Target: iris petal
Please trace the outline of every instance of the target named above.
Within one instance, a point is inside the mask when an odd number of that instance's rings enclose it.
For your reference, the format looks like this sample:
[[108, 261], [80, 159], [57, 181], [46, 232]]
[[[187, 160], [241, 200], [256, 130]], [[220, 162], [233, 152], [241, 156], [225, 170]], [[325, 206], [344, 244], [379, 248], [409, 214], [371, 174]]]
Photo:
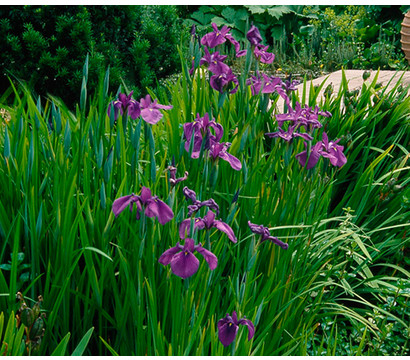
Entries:
[[148, 188], [144, 186], [142, 188], [140, 197], [143, 204], [146, 204], [152, 197], [151, 190]]
[[160, 264], [166, 265], [170, 264], [171, 261], [175, 254], [182, 250], [181, 249], [178, 242], [176, 246], [171, 248], [167, 250], [160, 256], [159, 260], [158, 260]]
[[213, 226], [217, 228], [219, 230], [225, 233], [232, 242], [236, 243], [237, 241], [237, 239], [231, 227], [227, 224], [219, 220], [215, 220]]
[[158, 219], [159, 223], [163, 225], [171, 220], [174, 216], [174, 215], [171, 209], [167, 204], [160, 200], [155, 200], [156, 204], [157, 202], [158, 212]]
[[199, 261], [191, 252], [187, 251], [183, 251], [174, 256], [171, 261], [171, 269], [174, 274], [184, 279], [189, 277], [193, 275], [197, 272], [199, 265]]
[[141, 111], [141, 115], [143, 119], [143, 120], [150, 124], [154, 125], [155, 124], [163, 117], [163, 115], [159, 110], [151, 108], [146, 108], [148, 109], [144, 109]]
[[128, 206], [132, 204], [132, 200], [133, 201], [135, 196], [133, 195], [129, 195], [127, 196], [121, 197], [117, 199], [113, 202], [112, 209], [116, 217]]
[[190, 232], [190, 223], [191, 219], [186, 219], [182, 221], [179, 227], [179, 234], [181, 239], [183, 239], [188, 236], [189, 236]]
[[244, 318], [244, 319], [239, 320], [238, 324], [247, 326], [248, 328], [248, 340], [251, 340], [253, 338], [255, 331], [254, 324], [249, 320]]
[[196, 248], [196, 251], [200, 253], [208, 264], [210, 269], [213, 270], [217, 267], [218, 261], [217, 257], [211, 252], [202, 247], [200, 243]]
[[218, 321], [218, 337], [221, 342], [225, 347], [230, 345], [234, 340], [236, 336], [239, 327], [231, 322], [225, 321], [227, 320], [223, 319]]

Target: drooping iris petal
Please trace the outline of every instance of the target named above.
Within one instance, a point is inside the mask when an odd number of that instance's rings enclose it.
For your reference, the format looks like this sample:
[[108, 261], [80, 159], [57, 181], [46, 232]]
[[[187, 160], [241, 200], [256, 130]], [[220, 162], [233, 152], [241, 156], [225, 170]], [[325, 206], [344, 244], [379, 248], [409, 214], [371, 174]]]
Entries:
[[163, 105], [158, 103], [156, 99], [153, 104], [153, 105], [156, 109], [169, 110], [173, 108], [173, 106], [171, 105]]
[[200, 253], [208, 264], [210, 269], [213, 270], [217, 267], [218, 261], [217, 257], [211, 252], [201, 246], [201, 244], [199, 244], [199, 245], [195, 247], [195, 250]]
[[126, 196], [122, 197], [121, 197], [117, 199], [113, 202], [112, 209], [116, 217], [128, 206], [130, 206], [130, 210], [131, 208], [132, 202], [135, 201], [135, 197], [134, 194]]
[[229, 163], [233, 169], [238, 171], [241, 170], [242, 166], [242, 165], [239, 159], [238, 159], [234, 156], [226, 152], [227, 153], [222, 154], [221, 158]]
[[170, 221], [174, 216], [172, 209], [165, 203], [162, 201], [158, 199], [156, 201], [158, 205], [159, 211], [158, 220], [162, 225]]
[[288, 244], [283, 242], [276, 237], [272, 236], [267, 236], [269, 237], [264, 237], [262, 238], [262, 242], [268, 240], [274, 243], [279, 246], [285, 250], [288, 249], [289, 245]]
[[347, 159], [343, 152], [344, 147], [337, 145], [335, 151], [335, 156], [337, 159], [337, 160], [336, 164], [334, 164], [335, 166], [340, 167], [347, 163]]
[[304, 140], [311, 141], [313, 140], [313, 137], [311, 135], [307, 133], [303, 133], [295, 132], [294, 135], [295, 136], [303, 138]]
[[172, 259], [176, 253], [177, 254], [183, 248], [178, 242], [176, 246], [171, 248], [167, 250], [160, 256], [159, 260], [158, 260], [161, 264], [166, 265], [170, 264]]
[[156, 99], [153, 103], [151, 100], [151, 98], [149, 94], [144, 98], [143, 97], [140, 101], [141, 111], [141, 116], [143, 120], [150, 124], [156, 124], [163, 116], [163, 114], [157, 109], [162, 109], [167, 110], [172, 108], [174, 106], [170, 105], [164, 105], [158, 104]]
[[142, 211], [142, 207], [141, 202], [139, 199], [135, 202], [136, 204], [137, 209], [136, 214], [136, 219], [139, 220], [140, 218], [140, 212]]
[[230, 345], [234, 340], [238, 331], [238, 326], [231, 321], [233, 320], [230, 321], [225, 318], [218, 321], [218, 337], [221, 342], [225, 347]]
[[163, 116], [163, 115], [160, 111], [156, 109], [149, 108], [147, 109], [142, 109], [141, 111], [141, 115], [143, 119], [144, 120], [148, 123], [154, 125], [159, 122], [159, 121]]
[[195, 274], [199, 267], [199, 261], [189, 250], [185, 250], [174, 256], [171, 261], [171, 269], [174, 274], [184, 279], [189, 277]]
[[255, 332], [255, 328], [253, 323], [249, 320], [245, 318], [242, 318], [244, 319], [239, 320], [238, 325], [244, 325], [248, 327], [248, 341], [252, 339], [254, 335]]
[[247, 54], [247, 50], [245, 49], [243, 50], [241, 50], [236, 53], [236, 57], [241, 57], [246, 55]]
[[236, 243], [237, 241], [237, 239], [231, 227], [227, 224], [219, 220], [215, 220], [213, 224], [213, 226], [217, 228], [219, 230], [225, 233], [232, 242]]
[[158, 221], [163, 225], [168, 222], [172, 219], [174, 215], [172, 211], [169, 206], [162, 201], [158, 199], [153, 199], [151, 200], [150, 200], [146, 207], [145, 214], [149, 217], [158, 217]]

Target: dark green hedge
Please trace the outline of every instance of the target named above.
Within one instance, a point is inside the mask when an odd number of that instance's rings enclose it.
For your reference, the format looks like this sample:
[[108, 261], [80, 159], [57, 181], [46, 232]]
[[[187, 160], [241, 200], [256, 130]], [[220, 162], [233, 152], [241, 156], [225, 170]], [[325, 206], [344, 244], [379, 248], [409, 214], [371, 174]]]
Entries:
[[156, 79], [165, 77], [179, 70], [179, 59], [177, 48], [181, 41], [182, 28], [178, 16], [178, 8], [174, 6], [46, 6], [0, 6], [0, 61], [2, 77], [0, 84], [2, 94], [9, 85], [9, 81], [2, 76], [7, 75], [26, 81], [37, 94], [44, 95], [48, 93], [60, 97], [69, 104], [78, 103], [82, 77], [82, 69], [87, 53], [90, 55], [88, 88], [97, 85], [98, 77], [110, 66], [110, 81], [116, 88], [122, 80], [135, 91], [136, 96], [146, 94], [145, 87], [155, 85]]

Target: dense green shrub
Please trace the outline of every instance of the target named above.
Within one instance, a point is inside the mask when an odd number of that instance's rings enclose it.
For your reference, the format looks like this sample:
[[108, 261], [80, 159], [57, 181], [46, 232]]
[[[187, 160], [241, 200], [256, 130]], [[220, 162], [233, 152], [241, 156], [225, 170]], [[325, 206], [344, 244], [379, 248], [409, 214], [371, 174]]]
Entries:
[[[95, 86], [100, 75], [110, 65], [111, 82], [117, 88], [122, 79], [129, 88], [134, 90], [136, 96], [145, 93], [144, 88], [155, 84], [155, 80], [173, 73], [180, 66], [176, 47], [180, 42], [180, 34], [181, 28], [178, 24], [177, 8], [173, 6], [2, 6], [0, 10], [0, 35], [3, 40], [0, 44], [0, 62], [2, 69], [2, 75], [9, 75], [25, 81], [40, 95], [53, 94], [71, 104], [78, 100], [77, 95], [81, 85], [82, 68], [86, 55], [90, 53], [89, 86]], [[4, 91], [10, 84], [3, 77], [0, 91]]]

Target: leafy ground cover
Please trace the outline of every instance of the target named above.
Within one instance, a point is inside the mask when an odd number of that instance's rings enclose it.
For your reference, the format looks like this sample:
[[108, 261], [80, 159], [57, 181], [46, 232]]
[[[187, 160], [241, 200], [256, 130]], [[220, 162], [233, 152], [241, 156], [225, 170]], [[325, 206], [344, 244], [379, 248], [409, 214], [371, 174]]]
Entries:
[[[181, 50], [182, 76], [155, 94], [151, 91], [139, 100], [123, 85], [116, 95], [109, 93], [109, 70], [95, 91], [88, 90], [88, 57], [85, 63], [79, 103], [73, 112], [57, 98], [51, 97], [44, 103], [24, 88], [11, 87], [0, 99], [3, 108], [0, 143], [0, 183], [3, 191], [0, 203], [0, 337], [2, 354], [189, 355], [409, 355], [409, 277], [408, 266], [410, 99], [398, 83], [390, 92], [374, 82], [364, 84], [361, 92], [351, 92], [346, 78], [337, 92], [322, 99], [306, 79], [301, 94], [291, 90], [294, 84], [262, 73], [263, 65], [275, 61], [255, 26], [249, 29], [245, 48], [238, 43], [227, 28], [213, 26], [204, 37], [191, 36], [189, 62]], [[224, 55], [228, 50], [238, 56], [241, 72], [233, 71]], [[278, 97], [285, 98], [285, 108], [276, 108]]]
[[319, 74], [338, 70], [342, 67], [352, 69], [403, 69], [408, 65], [401, 49], [400, 36], [401, 24], [404, 15], [408, 10], [408, 6], [390, 5], [339, 5], [335, 6], [303, 5], [208, 5], [187, 7], [193, 10], [185, 20], [186, 24], [194, 24], [205, 33], [212, 22], [219, 26], [226, 25], [232, 28], [232, 34], [240, 41], [246, 39], [247, 21], [254, 23], [260, 30], [261, 35], [265, 42], [272, 45], [272, 49], [276, 56], [274, 67], [282, 72], [306, 74], [315, 78]]

